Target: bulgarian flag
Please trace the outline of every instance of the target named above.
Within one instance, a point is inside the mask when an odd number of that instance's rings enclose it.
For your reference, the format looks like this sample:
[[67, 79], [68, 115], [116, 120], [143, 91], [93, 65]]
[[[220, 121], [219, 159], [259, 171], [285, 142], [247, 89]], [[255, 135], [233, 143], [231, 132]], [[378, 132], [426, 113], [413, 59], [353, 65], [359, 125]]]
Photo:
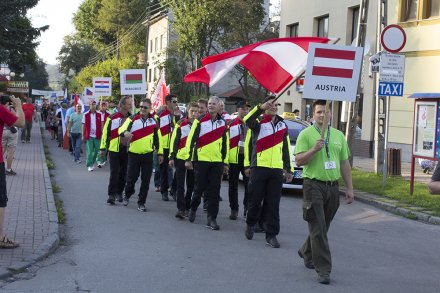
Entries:
[[260, 42], [213, 56], [209, 56], [202, 60], [203, 67], [185, 76], [184, 82], [200, 82], [212, 86], [216, 83], [238, 64], [240, 64], [246, 68], [259, 83], [271, 92], [276, 94], [280, 92], [304, 72], [307, 64], [308, 50], [309, 44], [314, 42], [319, 43], [327, 43], [331, 40], [327, 38], [311, 37], [298, 37], [294, 38], [286, 38], [272, 39]]
[[125, 77], [125, 83], [128, 84], [138, 84], [142, 83], [142, 74], [126, 74]]

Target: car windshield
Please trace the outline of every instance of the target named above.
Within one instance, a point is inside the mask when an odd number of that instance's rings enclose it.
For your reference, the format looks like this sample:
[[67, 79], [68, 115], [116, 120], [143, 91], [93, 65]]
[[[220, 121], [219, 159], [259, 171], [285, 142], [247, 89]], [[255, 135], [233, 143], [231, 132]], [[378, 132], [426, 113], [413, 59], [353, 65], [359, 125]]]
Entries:
[[290, 141], [292, 144], [296, 144], [297, 138], [300, 132], [306, 128], [307, 127], [308, 127], [307, 123], [303, 122], [289, 120], [285, 119], [284, 122], [287, 124]]

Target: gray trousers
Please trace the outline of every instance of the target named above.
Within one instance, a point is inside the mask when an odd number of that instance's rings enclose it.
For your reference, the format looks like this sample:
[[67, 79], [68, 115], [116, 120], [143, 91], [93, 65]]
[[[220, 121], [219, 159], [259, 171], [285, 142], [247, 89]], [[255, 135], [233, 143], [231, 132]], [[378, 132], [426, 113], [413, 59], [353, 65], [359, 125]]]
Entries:
[[22, 141], [26, 141], [28, 142], [30, 141], [32, 125], [32, 121], [28, 122], [27, 120], [25, 123], [25, 127], [22, 129], [21, 138]]
[[332, 266], [331, 255], [327, 235], [331, 222], [337, 212], [339, 205], [339, 188], [338, 184], [332, 185], [322, 182], [305, 178], [303, 186], [303, 219], [308, 222], [309, 234], [303, 245], [300, 249], [306, 260], [312, 260], [318, 274], [330, 274]]

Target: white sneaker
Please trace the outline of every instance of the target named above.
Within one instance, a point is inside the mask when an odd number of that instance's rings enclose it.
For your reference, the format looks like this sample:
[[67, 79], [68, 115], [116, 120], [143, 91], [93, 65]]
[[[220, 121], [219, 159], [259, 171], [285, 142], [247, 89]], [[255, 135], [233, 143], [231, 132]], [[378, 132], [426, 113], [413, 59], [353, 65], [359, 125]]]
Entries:
[[94, 168], [92, 167], [88, 167], [88, 171], [91, 172], [89, 171], [94, 171]]

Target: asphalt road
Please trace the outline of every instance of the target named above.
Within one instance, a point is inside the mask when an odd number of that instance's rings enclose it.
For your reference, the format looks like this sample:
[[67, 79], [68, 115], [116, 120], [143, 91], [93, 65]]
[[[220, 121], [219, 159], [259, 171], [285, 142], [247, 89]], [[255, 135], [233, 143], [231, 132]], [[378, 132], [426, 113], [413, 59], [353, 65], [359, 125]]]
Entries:
[[54, 142], [49, 141], [51, 156], [56, 164], [55, 179], [62, 189], [60, 196], [63, 201], [67, 219], [62, 231], [62, 246], [47, 259], [31, 267], [28, 271], [0, 284], [0, 292], [254, 292], [440, 292], [439, 268], [440, 264], [440, 227], [417, 222], [393, 215], [358, 202], [348, 205], [343, 202], [332, 224], [329, 235], [333, 261], [332, 283], [328, 286], [317, 283], [315, 271], [306, 269], [297, 255], [297, 250], [306, 237], [306, 224], [302, 219], [300, 194], [289, 194], [282, 197], [280, 211], [281, 218], [280, 249], [265, 247], [264, 234], [256, 234], [251, 242], [244, 237], [245, 222], [240, 211], [240, 218], [236, 221], [229, 220], [229, 205], [227, 199], [227, 183], [223, 182], [222, 195], [225, 200], [221, 202], [218, 220], [221, 231], [212, 231], [205, 228], [206, 214], [199, 208], [195, 223], [175, 219], [176, 202], [162, 202], [159, 193], [154, 191], [151, 183], [147, 203], [148, 213], [137, 212], [137, 196], [133, 196], [128, 207], [107, 205], [108, 166], [88, 173], [84, 164], [76, 165], [66, 152], [56, 148]]

